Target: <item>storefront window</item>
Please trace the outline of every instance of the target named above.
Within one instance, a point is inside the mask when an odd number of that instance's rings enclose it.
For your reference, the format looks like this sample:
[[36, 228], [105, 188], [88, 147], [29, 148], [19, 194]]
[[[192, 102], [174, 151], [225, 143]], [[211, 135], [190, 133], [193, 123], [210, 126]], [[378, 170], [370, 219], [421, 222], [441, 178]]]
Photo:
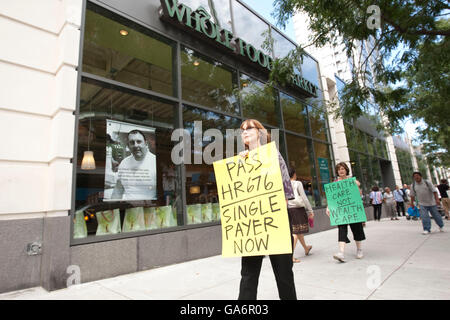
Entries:
[[[183, 126], [190, 133], [191, 139], [191, 156], [189, 164], [185, 164], [186, 174], [186, 197], [187, 225], [211, 222], [220, 220], [217, 191], [214, 169], [212, 163], [207, 163], [205, 156], [210, 154], [212, 160], [218, 160], [232, 155], [227, 155], [226, 145], [229, 135], [234, 142], [233, 155], [236, 155], [238, 137], [234, 134], [238, 131], [241, 122], [239, 119], [187, 106], [184, 106], [183, 113]], [[210, 150], [209, 148], [215, 149], [212, 144], [215, 140], [211, 138], [196, 139], [196, 132], [206, 134], [208, 129], [217, 129], [224, 136], [220, 150]], [[234, 139], [227, 130], [227, 129], [233, 130]], [[201, 122], [196, 124], [195, 121]], [[218, 159], [214, 159], [217, 155]]]
[[283, 114], [284, 126], [286, 130], [290, 130], [302, 134], [309, 135], [307, 115], [307, 109], [306, 105], [299, 100], [281, 92], [280, 95], [280, 102]]
[[230, 0], [178, 0], [178, 3], [183, 3], [189, 7], [193, 10], [197, 10], [201, 5], [211, 16], [211, 20], [217, 25], [230, 31], [232, 31], [231, 19], [230, 6]]
[[319, 172], [319, 188], [322, 202], [321, 205], [327, 205], [324, 189], [324, 185], [328, 183], [332, 182], [333, 173], [333, 169], [331, 157], [330, 152], [330, 145], [322, 143], [314, 142], [314, 149], [316, 160], [316, 166]]
[[229, 113], [238, 114], [239, 110], [236, 97], [237, 79], [237, 74], [234, 70], [227, 68], [220, 63], [206, 58], [197, 53], [193, 50], [186, 48], [182, 48], [181, 57], [182, 91], [182, 96], [184, 100]]
[[[140, 232], [182, 225], [182, 207], [179, 168], [172, 165], [171, 156], [172, 147], [171, 134], [176, 125], [174, 108], [172, 104], [150, 98], [144, 95], [88, 80], [83, 80], [80, 95], [80, 112], [79, 116], [75, 211], [73, 237], [77, 239], [93, 236], [101, 236]], [[96, 167], [87, 165], [85, 151], [92, 152]]]
[[320, 88], [319, 81], [318, 65], [316, 61], [309, 56], [304, 54], [303, 59], [301, 66], [301, 69], [302, 77], [309, 81], [315, 85]]
[[352, 175], [354, 178], [355, 176], [357, 180], [361, 182], [362, 180], [362, 175], [358, 155], [356, 152], [349, 150], [349, 154], [351, 167]]
[[355, 141], [355, 146], [358, 151], [362, 152], [367, 153], [366, 142], [365, 137], [365, 133], [359, 129], [358, 128], [354, 128], [353, 132]]
[[411, 184], [412, 182], [412, 178], [413, 168], [412, 164], [411, 155], [408, 151], [397, 148], [395, 148], [397, 159], [398, 164], [401, 176], [402, 182], [407, 184]]
[[86, 10], [86, 18], [83, 51], [83, 71], [145, 89], [152, 90], [170, 96], [176, 96], [173, 68], [174, 62], [174, 46], [140, 31], [136, 25], [132, 27], [119, 23], [91, 10]]
[[361, 180], [359, 180], [361, 184], [362, 189], [367, 193], [373, 186], [372, 177], [369, 161], [368, 156], [360, 153], [359, 157], [361, 168], [362, 173]]
[[312, 136], [321, 140], [326, 141], [327, 141], [327, 128], [325, 114], [323, 110], [318, 109], [310, 107], [308, 107], [308, 113], [310, 121], [311, 131]]
[[266, 23], [237, 1], [232, 1], [233, 11], [233, 19], [235, 30], [235, 36], [240, 38], [246, 42], [247, 44], [251, 44], [255, 49], [260, 50], [265, 53], [271, 55], [272, 48], [268, 45], [270, 41], [269, 27], [267, 23]]
[[305, 98], [305, 102], [309, 105], [317, 109], [324, 110], [325, 110], [323, 102], [323, 94], [322, 90], [318, 89], [317, 89], [316, 93], [317, 95], [316, 97], [312, 96], [312, 97]]
[[353, 132], [354, 128], [349, 124], [345, 122], [344, 123], [345, 132], [348, 148], [355, 149], [357, 149]]
[[373, 184], [379, 187], [383, 186], [382, 185], [382, 180], [380, 164], [378, 158], [372, 157], [370, 157], [371, 159], [372, 164]]
[[295, 168], [297, 176], [297, 180], [302, 182], [304, 187], [305, 192], [312, 206], [321, 206], [320, 198], [320, 194], [317, 186], [316, 177], [313, 165], [312, 166], [313, 160], [311, 144], [310, 140], [286, 133], [287, 146], [289, 161], [289, 166]]
[[376, 155], [376, 144], [375, 140], [376, 138], [368, 134], [366, 134], [366, 138], [367, 144], [368, 153], [371, 155]]
[[276, 103], [274, 89], [265, 85], [261, 82], [254, 79], [244, 74], [241, 74], [240, 85], [240, 100], [243, 112], [245, 118], [257, 119], [261, 122], [278, 127], [280, 122], [279, 119], [279, 112]]
[[296, 46], [281, 34], [272, 28], [271, 31], [271, 35], [273, 40], [274, 54], [275, 58], [283, 58], [288, 55], [289, 52], [296, 49]]
[[384, 140], [380, 139], [378, 139], [378, 149], [380, 153], [379, 155], [383, 158], [385, 159], [389, 159], [387, 149], [386, 142]]

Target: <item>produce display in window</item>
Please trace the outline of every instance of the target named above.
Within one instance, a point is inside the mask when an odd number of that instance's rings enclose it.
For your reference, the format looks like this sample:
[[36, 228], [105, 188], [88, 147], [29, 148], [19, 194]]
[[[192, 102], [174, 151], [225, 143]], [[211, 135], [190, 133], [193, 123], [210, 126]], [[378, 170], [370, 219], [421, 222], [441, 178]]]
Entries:
[[155, 129], [150, 127], [141, 126], [120, 121], [107, 120], [107, 134], [105, 176], [105, 182], [104, 201], [137, 200], [157, 200], [157, 190], [155, 144]]

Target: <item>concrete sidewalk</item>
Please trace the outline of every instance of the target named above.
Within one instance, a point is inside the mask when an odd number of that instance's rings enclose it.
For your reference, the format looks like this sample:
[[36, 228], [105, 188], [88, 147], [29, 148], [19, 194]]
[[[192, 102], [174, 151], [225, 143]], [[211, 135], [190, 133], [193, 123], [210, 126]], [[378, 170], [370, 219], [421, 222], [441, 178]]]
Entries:
[[[294, 254], [302, 261], [293, 265], [298, 299], [338, 299], [360, 300], [373, 299], [428, 299], [435, 300], [450, 299], [450, 228], [444, 232], [439, 232], [436, 224], [432, 222], [433, 232], [429, 235], [422, 235], [421, 221], [408, 221], [402, 218], [398, 222], [385, 219], [380, 222], [368, 221], [365, 231], [367, 240], [363, 242], [364, 259], [360, 260], [356, 259], [356, 248], [349, 228], [349, 237], [352, 241], [346, 248], [346, 263], [339, 263], [331, 257], [338, 250], [336, 229], [305, 236], [307, 243], [313, 246], [310, 256], [304, 256], [303, 248], [298, 244]], [[215, 300], [235, 300], [238, 295], [240, 276], [240, 258], [212, 257], [82, 284], [47, 293], [43, 288], [35, 288], [0, 294], [0, 299], [90, 299], [120, 299]], [[275, 300], [279, 299], [276, 285], [269, 258], [263, 260], [257, 299]]]

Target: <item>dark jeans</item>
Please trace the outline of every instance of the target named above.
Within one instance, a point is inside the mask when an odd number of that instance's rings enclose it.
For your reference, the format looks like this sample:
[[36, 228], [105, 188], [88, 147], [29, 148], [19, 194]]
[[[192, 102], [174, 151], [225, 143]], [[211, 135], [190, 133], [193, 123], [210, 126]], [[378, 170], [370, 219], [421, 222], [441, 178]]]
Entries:
[[[281, 254], [277, 255], [269, 255], [278, 288], [279, 296], [281, 300], [297, 300], [294, 280], [292, 254]], [[242, 257], [241, 278], [239, 295], [238, 300], [256, 300], [257, 296], [257, 289], [263, 258], [265, 256], [251, 256], [247, 257]]]
[[372, 207], [373, 205], [374, 213], [374, 220], [380, 220], [382, 212], [382, 204], [373, 204]]
[[404, 202], [396, 202], [396, 207], [397, 213], [400, 217], [400, 209], [399, 211], [400, 207], [403, 214], [404, 217], [405, 215], [405, 211]]

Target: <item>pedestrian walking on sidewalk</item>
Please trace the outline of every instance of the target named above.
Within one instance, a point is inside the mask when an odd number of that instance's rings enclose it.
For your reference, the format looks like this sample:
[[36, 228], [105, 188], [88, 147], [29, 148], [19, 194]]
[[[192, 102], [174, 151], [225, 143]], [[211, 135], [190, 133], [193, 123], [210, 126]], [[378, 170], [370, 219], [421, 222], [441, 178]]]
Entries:
[[[270, 260], [277, 284], [279, 296], [281, 300], [297, 300], [294, 279], [292, 253], [285, 254], [269, 255]], [[259, 277], [264, 256], [247, 256], [241, 258], [241, 279], [238, 300], [256, 300]], [[240, 125], [241, 133], [241, 138], [246, 150], [240, 153], [240, 156], [245, 157], [248, 155], [248, 151], [259, 147], [264, 144], [270, 142], [270, 135], [264, 127], [259, 121], [252, 119], [247, 119]], [[278, 151], [278, 157], [286, 201], [286, 207], [288, 200], [295, 198], [292, 188], [286, 163]]]
[[382, 207], [383, 197], [381, 191], [379, 191], [379, 187], [378, 186], [374, 186], [369, 196], [371, 200], [371, 203], [373, 207], [374, 215], [374, 220], [379, 221], [380, 221], [381, 216], [382, 212]]
[[448, 192], [449, 188], [448, 181], [447, 179], [441, 179], [441, 184], [437, 187], [441, 196], [441, 202], [443, 209], [445, 213], [445, 219], [449, 220], [450, 201], [450, 197], [449, 199]]
[[311, 205], [306, 195], [301, 181], [297, 181], [297, 177], [294, 167], [289, 167], [289, 175], [291, 179], [291, 182], [295, 197], [295, 199], [288, 201], [288, 212], [292, 230], [293, 238], [293, 262], [297, 263], [301, 261], [294, 257], [294, 253], [297, 241], [300, 241], [306, 256], [310, 253], [312, 246], [306, 244], [304, 237], [304, 234], [309, 233], [309, 219], [314, 219], [314, 213]]
[[413, 178], [414, 180], [411, 186], [411, 191], [410, 195], [411, 199], [410, 207], [414, 207], [414, 202], [416, 198], [417, 198], [420, 209], [420, 214], [422, 222], [423, 230], [424, 235], [431, 233], [431, 221], [429, 213], [431, 214], [435, 222], [438, 226], [440, 231], [443, 232], [444, 224], [440, 215], [437, 208], [441, 204], [438, 195], [438, 190], [432, 185], [430, 181], [422, 178], [422, 174], [419, 172], [413, 172]]
[[385, 187], [385, 192], [383, 196], [383, 202], [385, 203], [385, 207], [386, 215], [391, 217], [391, 220], [399, 220], [396, 215], [396, 202], [394, 198], [394, 196], [389, 187]]
[[407, 212], [406, 211], [406, 216], [407, 220], [410, 220], [411, 218], [410, 214], [409, 216], [409, 211], [406, 209], [409, 208], [410, 200], [410, 189], [408, 185], [406, 184], [404, 184], [403, 187], [402, 191], [403, 191], [405, 195], [404, 200], [405, 208]]
[[[362, 241], [366, 239], [362, 222], [350, 224], [338, 225], [338, 240], [339, 252], [332, 257], [340, 262], [345, 262], [345, 248], [346, 244], [351, 242], [348, 238], [348, 227], [350, 226], [356, 245], [357, 249], [356, 258], [361, 259], [363, 258]], [[349, 173], [350, 171], [348, 166], [343, 162], [336, 164], [335, 171], [338, 178], [334, 181], [339, 181], [350, 178]], [[361, 183], [356, 179], [355, 182], [359, 188]], [[330, 217], [330, 212], [327, 206], [326, 213]]]
[[403, 216], [407, 215], [405, 214], [404, 197], [405, 195], [398, 185], [396, 185], [396, 190], [394, 190], [393, 195], [394, 193], [394, 198], [396, 202], [396, 208], [397, 214], [400, 218], [401, 217], [400, 210], [402, 211]]

